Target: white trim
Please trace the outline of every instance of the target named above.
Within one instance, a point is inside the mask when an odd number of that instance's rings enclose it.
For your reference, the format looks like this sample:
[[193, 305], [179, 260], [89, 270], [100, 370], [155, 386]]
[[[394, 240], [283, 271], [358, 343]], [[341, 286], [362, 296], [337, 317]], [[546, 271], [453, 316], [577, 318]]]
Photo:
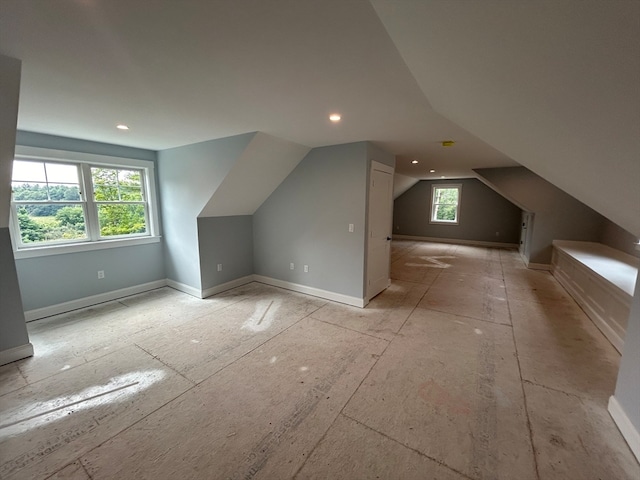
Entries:
[[202, 290], [201, 295], [203, 299], [230, 289], [238, 287], [254, 281], [253, 275], [249, 275], [218, 285]]
[[541, 270], [548, 271], [552, 270], [552, 266], [549, 264], [534, 263], [530, 262], [526, 262], [526, 264], [527, 268], [535, 270]]
[[50, 245], [39, 247], [24, 248], [14, 251], [14, 257], [16, 260], [29, 258], [74, 253], [104, 249], [124, 247], [151, 244], [160, 242], [161, 237], [157, 236], [143, 236], [123, 239], [105, 240], [90, 242], [69, 243], [60, 245]]
[[[431, 190], [431, 200], [429, 222], [430, 224], [451, 225], [459, 225], [460, 221], [460, 209], [462, 188], [462, 184], [438, 183], [433, 183]], [[436, 205], [435, 200], [435, 194], [437, 189], [458, 189], [458, 200], [456, 204], [456, 219], [452, 221], [450, 220], [440, 220], [434, 219], [434, 209]]]
[[488, 247], [493, 248], [518, 248], [518, 244], [512, 243], [490, 242], [486, 241], [472, 240], [429, 237], [403, 235], [393, 234], [393, 239], [402, 240], [408, 240], [425, 241], [437, 243], [457, 244]]
[[0, 366], [20, 360], [29, 357], [33, 356], [34, 352], [33, 344], [28, 343], [23, 345], [11, 348], [6, 350], [0, 351]]
[[615, 397], [616, 396], [610, 396], [608, 404], [608, 410], [617, 427], [633, 453], [636, 457], [639, 462], [640, 460], [640, 434], [628, 417], [626, 413]]
[[166, 286], [168, 281], [165, 279], [155, 281], [129, 287], [82, 298], [62, 303], [24, 312], [25, 318], [27, 322], [83, 308], [136, 294]]
[[262, 283], [290, 290], [309, 295], [322, 298], [333, 301], [362, 308], [366, 305], [366, 299], [355, 297], [345, 295], [316, 288], [272, 278], [259, 275], [253, 275], [253, 280]]
[[166, 285], [177, 290], [188, 294], [197, 298], [201, 298], [202, 291], [199, 289], [170, 279], [166, 279]]
[[[27, 258], [62, 254], [153, 243], [158, 243], [160, 239], [159, 218], [159, 203], [155, 186], [156, 179], [155, 162], [150, 160], [92, 154], [54, 149], [16, 145], [14, 158], [18, 160], [26, 160], [64, 162], [80, 166], [79, 173], [83, 173], [79, 179], [81, 189], [85, 189], [82, 201], [72, 202], [83, 206], [87, 228], [87, 238], [74, 241], [66, 241], [60, 244], [50, 243], [39, 246], [22, 245], [15, 207], [17, 204], [12, 203], [9, 226], [12, 233], [12, 244], [15, 259]], [[92, 183], [89, 170], [91, 166], [101, 166], [119, 168], [132, 167], [143, 171], [145, 201], [140, 203], [145, 205], [147, 225], [147, 234], [122, 236], [118, 238], [101, 238], [97, 229], [97, 215], [92, 197]]]

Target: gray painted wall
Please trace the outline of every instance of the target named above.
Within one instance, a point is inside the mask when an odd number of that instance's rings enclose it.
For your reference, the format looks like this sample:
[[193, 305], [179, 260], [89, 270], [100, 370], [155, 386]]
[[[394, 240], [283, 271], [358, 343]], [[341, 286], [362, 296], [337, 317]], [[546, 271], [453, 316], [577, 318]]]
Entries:
[[600, 241], [600, 242], [629, 254], [640, 258], [640, 250], [636, 249], [636, 244], [638, 238], [607, 219], [604, 219]]
[[197, 217], [205, 206], [228, 173], [233, 165], [253, 138], [255, 133], [246, 134], [179, 147], [158, 152], [158, 175], [161, 194], [161, 206], [165, 251], [165, 262], [167, 278], [197, 289], [202, 289], [200, 269], [198, 230]]
[[[161, 243], [156, 243], [129, 247], [122, 247], [67, 254], [28, 258], [16, 260], [16, 264], [25, 311], [45, 307], [154, 281], [164, 279], [164, 258]], [[155, 161], [156, 153], [152, 151], [63, 137], [19, 131], [15, 142], [20, 145], [36, 147]], [[105, 270], [105, 279], [97, 280], [97, 270]]]
[[640, 275], [636, 281], [635, 291], [626, 333], [623, 353], [619, 369], [615, 393], [615, 397], [624, 410], [636, 431], [640, 433]]
[[477, 173], [498, 192], [527, 211], [535, 213], [529, 261], [533, 263], [549, 264], [551, 260], [552, 244], [553, 239], [591, 241], [599, 242], [600, 238], [604, 217], [536, 174], [523, 167], [501, 168], [477, 169]]
[[[394, 234], [430, 237], [495, 242], [516, 244], [519, 242], [521, 209], [476, 179], [460, 179], [456, 180], [420, 181], [394, 201]], [[435, 184], [462, 184], [460, 211], [460, 220], [458, 225], [429, 224], [431, 204], [432, 186]]]
[[[368, 161], [368, 145], [364, 142], [317, 148], [312, 150], [255, 213], [253, 217], [254, 247], [254, 270], [256, 274], [359, 298], [364, 298], [365, 239]], [[355, 230], [352, 234], [347, 231], [349, 223], [354, 223]], [[303, 273], [303, 264], [309, 265], [309, 273]], [[288, 269], [291, 262], [295, 263], [295, 270]]]
[[[67, 254], [21, 259], [16, 262], [23, 299], [25, 311], [53, 305], [164, 279], [165, 278], [162, 246], [160, 242], [154, 244], [112, 248]], [[105, 279], [97, 279], [97, 270], [105, 270]]]
[[[202, 217], [197, 219], [200, 257], [200, 265], [203, 290], [249, 275], [253, 274], [253, 218], [250, 214], [241, 216], [211, 217]], [[223, 264], [222, 272], [217, 271], [217, 264]]]
[[0, 228], [0, 352], [30, 343], [26, 327], [20, 289], [17, 276], [9, 232], [9, 228]]
[[29, 340], [24, 317], [20, 292], [8, 227], [10, 205], [11, 177], [15, 143], [21, 71], [21, 61], [0, 54], [0, 352], [17, 347], [28, 344]]

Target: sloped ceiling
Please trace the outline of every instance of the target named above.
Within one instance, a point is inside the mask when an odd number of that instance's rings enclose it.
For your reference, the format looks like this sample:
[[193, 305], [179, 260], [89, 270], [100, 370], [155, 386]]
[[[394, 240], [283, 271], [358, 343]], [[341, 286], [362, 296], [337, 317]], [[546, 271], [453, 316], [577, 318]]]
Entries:
[[[371, 140], [390, 153], [398, 155], [398, 171], [415, 177], [473, 176], [472, 168], [517, 165], [514, 161], [434, 111], [404, 63], [368, 0], [0, 0], [0, 51], [23, 61], [21, 97], [18, 129], [159, 150], [256, 131], [310, 147]], [[332, 124], [327, 116], [336, 110], [344, 116], [340, 124]], [[442, 149], [441, 140], [456, 139], [456, 148]], [[127, 133], [115, 129], [119, 121], [131, 127]], [[409, 163], [414, 157], [421, 161], [416, 165]]]
[[430, 103], [436, 111], [636, 235], [640, 237], [640, 3], [634, 0], [605, 2], [598, 0], [563, 1], [539, 0], [532, 2], [485, 0], [478, 2], [458, 2], [398, 0], [371, 0], [373, 5], [393, 41]]
[[252, 215], [257, 209], [273, 192], [310, 150], [310, 148], [282, 140], [258, 131], [241, 155], [234, 163], [230, 171], [205, 206], [198, 217], [206, 217], [242, 215]]

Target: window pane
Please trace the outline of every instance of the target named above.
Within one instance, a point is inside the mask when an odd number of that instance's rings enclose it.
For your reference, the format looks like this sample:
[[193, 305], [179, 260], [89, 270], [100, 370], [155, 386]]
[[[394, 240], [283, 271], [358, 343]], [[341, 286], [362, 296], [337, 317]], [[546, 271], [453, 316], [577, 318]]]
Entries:
[[436, 196], [435, 203], [456, 204], [458, 203], [458, 188], [436, 188]]
[[456, 221], [456, 206], [452, 205], [436, 205], [435, 220], [442, 221]]
[[87, 237], [86, 233], [84, 213], [82, 207], [78, 205], [60, 204], [55, 205], [47, 204], [26, 204], [17, 206], [18, 220], [21, 238], [23, 243], [37, 243], [64, 240], [82, 239]]
[[100, 235], [104, 237], [108, 236], [125, 235], [145, 233], [147, 231], [144, 205], [119, 204], [98, 204], [98, 214], [100, 226]]
[[23, 161], [15, 160], [14, 159], [13, 166], [12, 181], [18, 181], [36, 183], [42, 183], [46, 182], [44, 163], [40, 162]]
[[94, 185], [94, 199], [97, 201], [118, 201], [120, 200], [117, 186], [99, 185]]
[[121, 186], [137, 186], [141, 185], [141, 175], [140, 171], [132, 170], [118, 170], [118, 180]]
[[12, 182], [13, 200], [18, 201], [44, 201], [48, 200], [47, 186], [46, 183], [36, 183], [16, 182]]
[[51, 163], [46, 164], [47, 181], [50, 183], [61, 183], [78, 185], [79, 181], [78, 176], [78, 168], [74, 165]]
[[92, 176], [92, 180], [94, 185], [110, 185], [117, 186], [117, 170], [113, 169], [101, 168], [97, 168], [93, 167], [95, 168], [91, 168]]
[[49, 192], [50, 200], [55, 201], [80, 201], [81, 199], [78, 185], [62, 184], [53, 184], [49, 183]]
[[122, 201], [142, 201], [143, 199], [141, 187], [126, 187], [120, 186], [120, 196]]

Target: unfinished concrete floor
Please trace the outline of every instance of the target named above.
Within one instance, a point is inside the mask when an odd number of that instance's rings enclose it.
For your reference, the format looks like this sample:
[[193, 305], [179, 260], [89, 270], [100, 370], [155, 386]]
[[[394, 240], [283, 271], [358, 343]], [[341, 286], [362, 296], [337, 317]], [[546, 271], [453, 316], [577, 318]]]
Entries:
[[254, 282], [203, 301], [167, 288], [28, 324], [37, 356], [0, 368], [0, 478], [7, 479], [411, 479], [639, 479], [640, 468], [606, 410], [608, 397], [613, 393], [619, 361], [618, 353], [548, 272], [526, 270], [515, 251], [396, 240], [392, 254], [392, 285], [362, 310]]

